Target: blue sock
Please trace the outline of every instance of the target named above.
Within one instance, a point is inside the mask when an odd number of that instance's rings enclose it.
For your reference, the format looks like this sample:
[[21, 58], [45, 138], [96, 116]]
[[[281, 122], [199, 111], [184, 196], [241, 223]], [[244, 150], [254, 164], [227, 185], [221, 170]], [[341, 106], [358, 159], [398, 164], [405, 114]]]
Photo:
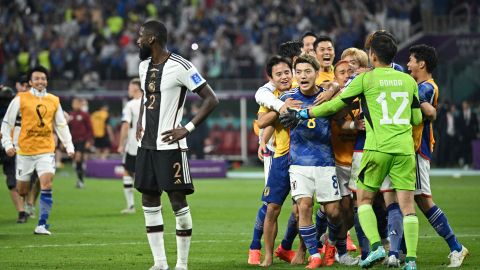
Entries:
[[398, 203], [393, 203], [388, 206], [387, 210], [388, 216], [388, 230], [390, 242], [390, 249], [388, 254], [389, 256], [394, 255], [398, 259], [398, 254], [403, 236], [403, 217]]
[[451, 251], [462, 251], [462, 245], [458, 241], [453, 231], [448, 222], [447, 218], [442, 211], [442, 210], [435, 205], [430, 210], [429, 209], [425, 215], [429, 221], [432, 226], [440, 236], [444, 238], [448, 245]]
[[281, 243], [283, 249], [287, 250], [291, 250], [294, 240], [298, 233], [298, 228], [297, 221], [295, 216], [292, 212], [289, 218], [286, 231], [283, 239]]
[[346, 239], [337, 239], [336, 244], [336, 246], [335, 244], [339, 256], [343, 256], [342, 255], [347, 253], [347, 243]]
[[309, 251], [310, 255], [313, 255], [318, 253], [317, 243], [316, 234], [316, 230], [315, 225], [312, 224], [312, 225], [304, 227], [299, 227], [299, 232], [305, 244], [307, 250]]
[[316, 225], [315, 223], [316, 229], [318, 245], [318, 248], [322, 248], [323, 245], [321, 241], [320, 242], [320, 238], [327, 230], [328, 222], [326, 214], [319, 208], [316, 214]]
[[358, 241], [361, 251], [361, 259], [363, 260], [367, 258], [368, 254], [370, 251], [370, 245], [369, 241], [363, 231], [359, 222], [358, 213], [358, 209], [356, 206], [354, 209], [354, 225]]
[[52, 206], [53, 202], [52, 197], [52, 190], [50, 189], [48, 190], [41, 190], [39, 208], [40, 206], [40, 215], [38, 225], [46, 225]]
[[331, 242], [335, 243], [337, 239], [337, 237], [340, 231], [341, 227], [340, 225], [337, 225], [330, 222], [328, 222], [328, 226], [329, 230], [328, 234], [328, 238], [330, 241]]
[[261, 249], [261, 240], [263, 233], [263, 227], [264, 221], [266, 214], [267, 208], [267, 204], [263, 203], [261, 207], [259, 209], [256, 218], [255, 226], [254, 227], [253, 238], [250, 247], [250, 249]]

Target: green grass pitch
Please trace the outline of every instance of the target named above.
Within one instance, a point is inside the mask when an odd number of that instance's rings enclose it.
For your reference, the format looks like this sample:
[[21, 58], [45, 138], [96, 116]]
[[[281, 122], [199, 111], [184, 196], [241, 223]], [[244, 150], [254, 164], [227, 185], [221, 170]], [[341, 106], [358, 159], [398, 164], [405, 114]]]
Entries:
[[[10, 200], [3, 176], [0, 191], [0, 269], [148, 269], [152, 264], [152, 259], [145, 233], [144, 220], [140, 205], [140, 194], [136, 193], [137, 214], [131, 215], [122, 215], [118, 212], [125, 206], [121, 181], [101, 181], [97, 179], [87, 179], [85, 190], [75, 189], [73, 171], [65, 169], [57, 172], [53, 187], [54, 205], [50, 220], [52, 236], [39, 236], [32, 234], [37, 220], [29, 220], [27, 224], [15, 224], [16, 213]], [[193, 235], [189, 265], [189, 269], [258, 269], [258, 267], [247, 265], [247, 254], [256, 212], [260, 204], [259, 200], [263, 185], [263, 180], [217, 179], [195, 181], [196, 192], [188, 198], [193, 218]], [[471, 254], [466, 260], [462, 269], [480, 269], [480, 219], [477, 208], [480, 202], [478, 192], [480, 185], [478, 177], [464, 177], [457, 179], [446, 177], [437, 177], [432, 179], [432, 183], [435, 201], [443, 209], [460, 241], [469, 248]], [[419, 214], [421, 226], [418, 251], [419, 269], [445, 269], [448, 262], [448, 246], [434, 231], [423, 216]], [[165, 228], [165, 240], [169, 264], [171, 269], [176, 265], [175, 220], [167, 199], [162, 197]], [[287, 201], [280, 218], [277, 246], [283, 235], [290, 210], [290, 203]], [[304, 269], [304, 266], [293, 267], [276, 259], [271, 269]], [[333, 269], [356, 269], [359, 267], [343, 267], [336, 264]], [[352, 228], [352, 237], [356, 236]]]

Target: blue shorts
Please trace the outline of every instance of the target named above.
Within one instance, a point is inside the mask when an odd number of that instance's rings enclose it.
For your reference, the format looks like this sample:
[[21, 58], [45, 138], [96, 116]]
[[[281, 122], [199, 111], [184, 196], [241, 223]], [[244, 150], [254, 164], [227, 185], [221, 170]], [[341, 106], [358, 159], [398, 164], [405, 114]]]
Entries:
[[262, 195], [262, 201], [269, 203], [274, 203], [280, 205], [282, 205], [288, 195], [290, 191], [289, 161], [289, 156], [290, 155], [286, 154], [280, 157], [273, 158], [267, 182]]

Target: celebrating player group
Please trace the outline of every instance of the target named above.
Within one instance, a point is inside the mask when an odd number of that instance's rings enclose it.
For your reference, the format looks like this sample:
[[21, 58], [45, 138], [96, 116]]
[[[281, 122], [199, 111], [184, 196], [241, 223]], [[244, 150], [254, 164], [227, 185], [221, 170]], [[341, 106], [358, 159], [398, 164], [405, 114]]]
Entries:
[[[352, 47], [342, 52], [340, 61], [333, 65], [335, 55], [333, 41], [328, 37], [306, 32], [299, 41], [292, 41], [281, 44], [277, 55], [271, 57], [265, 67], [270, 81], [258, 89], [255, 96], [260, 107], [256, 124], [261, 130], [259, 137], [259, 157], [265, 164], [265, 186], [262, 196], [262, 203], [257, 215], [248, 256], [248, 264], [269, 267], [274, 263], [273, 256], [292, 264], [306, 264], [306, 268], [313, 269], [338, 263], [351, 266], [357, 265], [367, 269], [378, 263], [394, 268], [417, 269], [417, 250], [419, 223], [415, 209], [416, 204], [440, 236], [444, 238], [450, 249], [448, 267], [460, 267], [469, 251], [457, 239], [445, 215], [432, 199], [429, 176], [430, 160], [434, 142], [432, 123], [435, 119], [439, 90], [432, 77], [432, 73], [438, 63], [435, 48], [422, 44], [410, 47], [407, 67], [410, 74], [405, 73], [402, 67], [392, 62], [398, 50], [393, 34], [382, 30], [371, 34], [366, 38], [365, 51]], [[278, 216], [289, 192], [292, 199], [292, 211], [282, 243], [274, 250]], [[354, 226], [362, 256], [352, 257], [349, 252], [358, 248], [351, 242], [349, 231]], [[297, 234], [300, 242], [296, 251], [292, 250], [292, 245]], [[317, 212], [313, 212], [315, 199], [320, 205]], [[262, 235], [264, 239], [264, 256], [262, 260]], [[419, 261], [422, 254], [419, 249]]]

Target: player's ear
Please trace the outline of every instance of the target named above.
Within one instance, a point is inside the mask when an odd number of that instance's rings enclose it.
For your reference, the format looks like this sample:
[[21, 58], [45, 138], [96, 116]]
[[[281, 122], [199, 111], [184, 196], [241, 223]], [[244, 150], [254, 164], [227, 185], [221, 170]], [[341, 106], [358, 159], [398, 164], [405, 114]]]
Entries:
[[152, 35], [149, 39], [149, 43], [152, 44], [154, 43], [155, 39], [154, 35], [153, 37]]
[[418, 63], [420, 68], [422, 69], [426, 67], [425, 61], [419, 61]]

